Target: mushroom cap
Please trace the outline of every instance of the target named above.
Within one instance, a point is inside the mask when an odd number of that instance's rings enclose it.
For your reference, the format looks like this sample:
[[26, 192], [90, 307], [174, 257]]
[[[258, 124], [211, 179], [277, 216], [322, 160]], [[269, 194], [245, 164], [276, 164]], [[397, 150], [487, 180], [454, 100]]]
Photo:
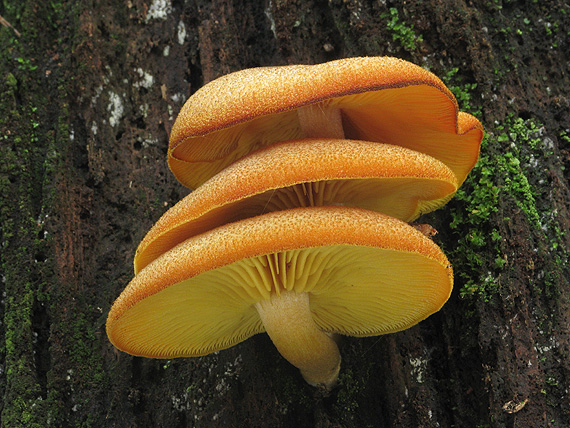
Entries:
[[134, 355], [156, 358], [168, 358], [203, 355], [229, 347], [265, 330], [255, 307], [256, 303], [284, 290], [309, 294], [311, 311], [317, 326], [326, 332], [358, 336], [368, 336], [395, 332], [412, 326], [440, 309], [451, 293], [453, 278], [451, 266], [442, 251], [434, 242], [404, 222], [374, 211], [345, 207], [310, 207], [274, 212], [228, 224], [193, 237], [165, 253], [136, 275], [112, 306], [107, 321], [107, 335], [117, 348]]
[[197, 187], [226, 166], [252, 151], [275, 142], [304, 138], [296, 109], [315, 103], [324, 109], [335, 108], [340, 110], [346, 138], [387, 143], [407, 147], [430, 155], [442, 161], [453, 170], [460, 185], [476, 163], [483, 134], [483, 127], [477, 119], [467, 113], [459, 112], [456, 99], [440, 79], [430, 72], [407, 61], [389, 57], [363, 57], [343, 59], [316, 65], [296, 65], [247, 69], [223, 76], [207, 84], [190, 97], [182, 108], [172, 129], [168, 155], [170, 168], [181, 183], [191, 188]]
[[138, 247], [134, 260], [135, 274], [160, 255], [189, 237], [229, 222], [273, 211], [303, 206], [341, 205], [354, 206], [379, 211], [407, 222], [415, 219], [421, 214], [438, 208], [450, 199], [458, 187], [456, 178], [452, 171], [441, 162], [427, 155], [402, 147], [363, 141], [324, 139], [307, 139], [277, 143], [254, 152], [232, 164], [205, 183], [165, 213], [148, 233]]

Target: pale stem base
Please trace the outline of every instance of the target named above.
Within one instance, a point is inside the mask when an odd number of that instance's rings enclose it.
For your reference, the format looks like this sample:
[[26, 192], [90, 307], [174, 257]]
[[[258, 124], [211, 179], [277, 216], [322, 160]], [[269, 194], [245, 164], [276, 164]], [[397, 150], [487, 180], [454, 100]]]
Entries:
[[330, 335], [320, 330], [314, 322], [309, 304], [309, 295], [305, 293], [298, 293], [283, 291], [278, 295], [272, 295], [271, 300], [264, 300], [256, 304], [261, 319], [269, 336], [282, 356], [299, 369], [305, 380], [312, 385], [323, 385], [330, 389], [336, 384], [340, 367], [341, 358], [337, 345]]

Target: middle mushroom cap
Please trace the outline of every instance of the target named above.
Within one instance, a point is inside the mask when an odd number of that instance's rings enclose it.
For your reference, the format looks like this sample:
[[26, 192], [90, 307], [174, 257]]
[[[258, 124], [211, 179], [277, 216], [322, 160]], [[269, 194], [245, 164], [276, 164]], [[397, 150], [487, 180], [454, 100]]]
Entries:
[[459, 187], [456, 176], [445, 164], [430, 156], [407, 148], [374, 142], [337, 139], [306, 139], [279, 143], [261, 149], [237, 161], [213, 177], [165, 213], [148, 233], [139, 246], [135, 258], [135, 274], [158, 257], [189, 238], [224, 224], [274, 211], [307, 206], [344, 205], [377, 211], [407, 222], [414, 220], [421, 214], [435, 210], [447, 202]]

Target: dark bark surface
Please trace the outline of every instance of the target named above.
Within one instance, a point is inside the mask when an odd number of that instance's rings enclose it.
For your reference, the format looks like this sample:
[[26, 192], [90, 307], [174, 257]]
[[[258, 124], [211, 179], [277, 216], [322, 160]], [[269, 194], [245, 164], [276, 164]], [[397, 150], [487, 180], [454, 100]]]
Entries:
[[[451, 0], [373, 1], [343, 0], [188, 1], [176, 0], [142, 0], [89, 2], [4, 0], [0, 7], [6, 25], [0, 26], [0, 227], [0, 419], [2, 427], [542, 427], [570, 427], [570, 273], [568, 268], [570, 139], [570, 5], [565, 1]], [[166, 159], [169, 132], [182, 103], [203, 84], [223, 74], [248, 67], [322, 62], [338, 58], [371, 55], [395, 55], [426, 67], [444, 79], [457, 96], [461, 108], [477, 115], [488, 131], [479, 163], [452, 203], [420, 220], [440, 231], [434, 239], [446, 251], [455, 269], [456, 281], [453, 296], [440, 312], [405, 332], [367, 339], [345, 338], [341, 344], [343, 363], [338, 388], [325, 395], [305, 384], [297, 370], [282, 359], [264, 334], [230, 349], [197, 359], [159, 360], [135, 358], [113, 349], [105, 334], [105, 317], [112, 303], [132, 277], [132, 259], [138, 242], [161, 215], [187, 193], [168, 170]]]

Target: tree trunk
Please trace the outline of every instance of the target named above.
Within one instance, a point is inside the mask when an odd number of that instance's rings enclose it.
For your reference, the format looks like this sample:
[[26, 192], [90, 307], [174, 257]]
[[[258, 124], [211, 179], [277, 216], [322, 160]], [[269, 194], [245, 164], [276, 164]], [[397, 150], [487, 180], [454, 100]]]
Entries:
[[[4, 0], [0, 7], [0, 83], [0, 190], [1, 253], [0, 352], [0, 419], [2, 427], [490, 427], [570, 427], [570, 292], [568, 258], [570, 227], [568, 172], [570, 168], [570, 5], [562, 0], [448, 0], [407, 1], [311, 0], [217, 1], [143, 0], [86, 2]], [[477, 115], [487, 130], [479, 163], [456, 197], [441, 210], [419, 219], [440, 231], [434, 238], [451, 260], [456, 276], [453, 295], [441, 311], [407, 331], [364, 339], [346, 338], [339, 344], [343, 362], [338, 387], [326, 394], [306, 384], [297, 370], [277, 353], [267, 335], [259, 335], [227, 350], [195, 359], [157, 360], [132, 357], [113, 348], [105, 333], [105, 318], [112, 303], [132, 277], [132, 261], [136, 246], [156, 220], [188, 192], [175, 180], [166, 163], [169, 131], [183, 102], [202, 85], [223, 74], [255, 66], [317, 63], [344, 57], [386, 55], [404, 58], [433, 71], [451, 87], [462, 109]]]

